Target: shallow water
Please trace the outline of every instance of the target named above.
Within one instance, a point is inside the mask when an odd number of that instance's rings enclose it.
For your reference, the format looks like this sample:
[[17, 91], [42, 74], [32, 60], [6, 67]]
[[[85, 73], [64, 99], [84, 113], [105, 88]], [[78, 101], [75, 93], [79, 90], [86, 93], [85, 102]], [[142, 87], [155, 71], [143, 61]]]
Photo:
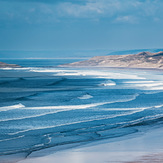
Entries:
[[[24, 68], [15, 68], [0, 69], [0, 155], [12, 154], [25, 152], [27, 156], [32, 152], [46, 148], [65, 145], [69, 145], [77, 143], [85, 143], [105, 139], [109, 139], [135, 133], [143, 130], [143, 126], [150, 130], [151, 126], [160, 125], [163, 121], [163, 71], [136, 70], [132, 69], [128, 70], [124, 69], [94, 68], [95, 69], [66, 68], [48, 67], [52, 64], [47, 62], [36, 68], [36, 60], [30, 62], [30, 64], [26, 63], [26, 60], [22, 60], [22, 64], [27, 66]], [[56, 65], [65, 61], [52, 60]]]

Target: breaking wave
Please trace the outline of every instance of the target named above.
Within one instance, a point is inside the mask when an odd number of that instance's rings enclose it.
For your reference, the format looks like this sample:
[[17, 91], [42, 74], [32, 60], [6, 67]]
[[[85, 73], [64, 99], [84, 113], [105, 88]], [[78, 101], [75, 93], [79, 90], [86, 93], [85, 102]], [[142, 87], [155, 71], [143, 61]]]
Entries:
[[24, 108], [25, 106], [24, 105], [20, 103], [21, 104], [18, 104], [10, 106], [6, 106], [0, 107], [0, 112], [5, 111], [16, 109], [20, 108]]

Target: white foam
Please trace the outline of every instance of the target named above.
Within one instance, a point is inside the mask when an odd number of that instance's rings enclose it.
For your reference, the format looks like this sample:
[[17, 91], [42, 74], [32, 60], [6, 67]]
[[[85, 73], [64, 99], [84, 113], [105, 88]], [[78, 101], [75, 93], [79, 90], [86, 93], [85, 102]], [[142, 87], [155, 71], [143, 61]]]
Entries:
[[66, 111], [80, 109], [85, 109], [98, 106], [106, 104], [109, 104], [119, 102], [126, 102], [131, 101], [135, 99], [140, 95], [138, 94], [134, 94], [132, 98], [125, 99], [116, 101], [103, 102], [99, 103], [88, 104], [82, 105], [66, 105], [54, 106], [50, 106], [34, 107], [25, 107], [25, 109], [40, 110], [44, 110], [49, 109], [49, 110], [53, 109], [60, 110], [64, 110]]
[[30, 68], [31, 67], [24, 68], [26, 67], [13, 68], [5, 67], [7, 68], [0, 68], [0, 69], [5, 70], [29, 70]]
[[160, 118], [162, 118], [163, 116], [163, 114], [159, 114], [155, 115], [147, 116], [131, 121], [129, 122], [133, 124], [139, 124], [137, 123], [143, 122], [147, 120], [154, 120]]
[[[25, 69], [29, 69], [29, 71], [34, 72], [40, 72], [47, 73], [47, 72], [51, 73], [55, 73], [54, 76], [90, 76], [98, 78], [113, 79], [145, 79], [144, 75], [143, 77], [136, 74], [133, 74], [133, 72], [122, 72], [120, 73], [112, 70], [94, 70], [78, 69], [72, 69], [50, 68], [41, 68], [33, 67], [25, 68]], [[11, 69], [24, 69], [22, 68], [8, 68]]]
[[16, 105], [8, 106], [0, 107], [0, 113], [2, 111], [6, 111], [20, 108], [23, 108], [26, 107], [22, 104], [20, 103]]
[[145, 89], [150, 90], [163, 90], [163, 86], [155, 86], [157, 87], [152, 87], [147, 89], [147, 88]]
[[110, 80], [104, 83], [99, 84], [99, 86], [115, 86], [117, 84], [111, 80]]
[[5, 67], [7, 68], [0, 68], [2, 70], [12, 70], [14, 68], [9, 68]]
[[0, 140], [0, 142], [2, 142], [12, 140], [18, 139], [24, 137], [24, 135], [16, 137], [13, 138], [5, 139]]
[[[73, 105], [57, 106], [53, 106], [37, 107], [25, 107], [22, 109], [33, 110], [51, 110], [48, 112], [42, 113], [35, 115], [29, 116], [17, 117], [19, 118], [4, 119], [0, 120], [0, 122], [12, 121], [19, 120], [34, 118], [43, 116], [53, 114], [67, 111], [76, 110], [86, 109], [99, 106], [103, 105], [108, 104], [119, 102], [126, 102], [131, 101], [135, 99], [136, 99], [137, 96], [139, 96], [139, 94], [135, 94], [131, 99], [121, 100], [108, 102], [98, 103], [91, 104], [79, 105]], [[53, 110], [55, 111], [50, 111]]]
[[61, 76], [84, 76], [89, 75], [81, 72], [61, 72], [63, 73], [58, 73], [54, 75]]
[[156, 81], [125, 81], [127, 82], [122, 82], [124, 83], [133, 84], [146, 83], [152, 83]]
[[62, 70], [48, 69], [32, 69], [29, 71], [34, 72], [62, 72]]
[[163, 90], [163, 82], [159, 80], [157, 81], [152, 80], [148, 81], [149, 80], [145, 81], [130, 81], [124, 82], [122, 83], [129, 84], [129, 88], [130, 86], [135, 88], [137, 88], [135, 87], [140, 88], [144, 90]]
[[[135, 94], [133, 98], [129, 99], [116, 101], [101, 103], [90, 104], [82, 105], [72, 105], [71, 108], [67, 109], [67, 105], [66, 107], [65, 105], [63, 110], [63, 106], [56, 106], [40, 107], [29, 107], [26, 109], [48, 109], [52, 108], [55, 109], [57, 108], [62, 110], [58, 110], [54, 112], [55, 114], [56, 113], [60, 112], [73, 110], [80, 109], [90, 108], [96, 106], [104, 105], [105, 104], [109, 104], [117, 102], [126, 102], [131, 101], [135, 99], [136, 99], [137, 96], [139, 96], [139, 94]], [[130, 112], [128, 113], [112, 116], [108, 116], [104, 118], [97, 119], [93, 119], [85, 121], [80, 121], [71, 123], [67, 123], [59, 125], [51, 126], [47, 127], [43, 127], [32, 129], [33, 130], [42, 129], [46, 129], [56, 127], [67, 125], [80, 123], [83, 122], [87, 122], [96, 120], [100, 120], [110, 118], [115, 118], [117, 116], [121, 116], [133, 114], [137, 112], [139, 112], [143, 110], [141, 109], [136, 109], [138, 110], [133, 110], [131, 114]], [[28, 131], [31, 131], [31, 129], [26, 129], [28, 130], [24, 130], [13, 133], [9, 133], [8, 135], [14, 135]], [[53, 112], [49, 113], [45, 113], [44, 115], [51, 114], [53, 113]], [[35, 117], [43, 116], [43, 114], [37, 116], [33, 116]], [[30, 117], [23, 117], [22, 119], [28, 118], [32, 118]], [[19, 120], [20, 120], [20, 118], [16, 119]], [[79, 106], [79, 108], [77, 107], [75, 106]]]
[[64, 76], [92, 76], [98, 78], [113, 79], [146, 79], [143, 77], [139, 77], [138, 75], [134, 75], [130, 73], [122, 73], [112, 72], [100, 70], [71, 70], [67, 71], [67, 72], [63, 70], [62, 73], [58, 73], [53, 75]]
[[97, 103], [93, 104], [81, 105], [62, 106], [54, 106], [38, 107], [26, 107], [23, 109], [31, 110], [29, 109], [34, 110], [53, 110], [48, 112], [37, 114], [38, 115], [26, 116], [16, 118], [4, 119], [0, 120], [0, 122], [12, 121], [19, 120], [34, 118], [43, 116], [53, 114], [62, 112], [67, 111], [75, 110], [80, 109], [85, 109], [93, 107], [103, 105], [107, 103]]
[[102, 85], [107, 86], [115, 86], [117, 84], [113, 83], [105, 83]]
[[[44, 109], [44, 110], [48, 109], [52, 110], [50, 109], [54, 109], [56, 110], [47, 113], [47, 112], [45, 113], [32, 116], [29, 116], [17, 118], [7, 119], [1, 120], [1, 122], [7, 121], [18, 120], [27, 119], [32, 118], [39, 117], [50, 114], [62, 112], [67, 111], [79, 109], [84, 109], [98, 106], [106, 104], [109, 104], [117, 102], [126, 102], [131, 101], [135, 99], [136, 99], [137, 96], [139, 96], [139, 94], [135, 94], [132, 98], [123, 100], [109, 102], [99, 103], [92, 104], [80, 105], [63, 106], [53, 106], [37, 107], [24, 107], [24, 105], [20, 104], [18, 105], [10, 106], [10, 110], [13, 109], [20, 107], [22, 107], [24, 109], [33, 109], [37, 110]], [[29, 130], [24, 130], [19, 132], [13, 133], [9, 133], [9, 135], [14, 135], [18, 133], [25, 132], [23, 131], [27, 131]], [[139, 109], [140, 112], [143, 109]], [[138, 111], [137, 109], [136, 112]], [[9, 109], [8, 107], [7, 109]]]
[[159, 86], [163, 86], [163, 83], [159, 82], [154, 82], [156, 83], [152, 83], [148, 84], [150, 83], [139, 84], [135, 84], [135, 86], [144, 87], [152, 87]]
[[153, 107], [158, 108], [159, 108], [163, 107], [163, 105], [158, 105]]
[[96, 103], [92, 104], [78, 105], [66, 105], [54, 106], [50, 106], [36, 107], [26, 107], [26, 109], [32, 109], [33, 110], [34, 109], [39, 110], [44, 109], [42, 110], [51, 109], [49, 110], [54, 109], [61, 110], [66, 109], [64, 110], [69, 110], [76, 109], [74, 110], [79, 109], [86, 109], [87, 108], [94, 107], [102, 105], [107, 104], [107, 102], [102, 102], [104, 103]]
[[82, 100], [87, 99], [93, 98], [94, 97], [88, 94], [86, 94], [80, 97], [77, 97]]
[[45, 145], [46, 144], [36, 144], [38, 145], [34, 145], [34, 147], [41, 147]]
[[101, 118], [95, 118], [93, 119], [80, 121], [68, 123], [61, 124], [52, 126], [41, 127], [30, 129], [20, 131], [12, 133], [8, 133], [8, 135], [15, 135], [17, 134], [26, 132], [31, 131], [43, 129], [50, 129], [55, 127], [59, 127], [63, 126], [76, 124], [81, 123], [83, 123], [95, 121], [103, 120], [111, 118], [114, 118], [122, 116], [130, 115], [134, 114], [138, 112], [139, 112], [143, 111], [141, 110], [142, 109], [138, 110], [126, 113], [116, 115], [112, 116], [108, 115], [110, 116], [106, 116]]
[[134, 86], [139, 87], [142, 89], [147, 90], [163, 90], [163, 83], [155, 83], [153, 84], [137, 84]]
[[52, 68], [31, 68], [30, 71], [35, 72], [43, 72], [56, 73], [52, 75], [57, 76], [92, 76], [98, 78], [115, 79], [146, 79], [143, 77], [141, 77], [137, 75], [132, 73], [133, 72], [125, 72], [121, 73], [105, 70], [91, 70], [81, 69], [83, 70], [79, 69], [75, 69], [67, 70], [69, 69]]
[[52, 72], [59, 73], [63, 73], [67, 72], [68, 74], [68, 72], [72, 73], [73, 72], [77, 72], [74, 70], [70, 70], [60, 69], [56, 68], [58, 69], [51, 68], [47, 69], [48, 68], [31, 68], [30, 71], [33, 72], [50, 72], [54, 73]]
[[12, 118], [4, 119], [0, 120], [0, 122], [14, 121], [18, 120], [22, 120], [26, 119], [35, 118], [43, 116], [52, 114], [57, 113], [62, 111], [50, 111], [52, 112], [48, 112], [35, 115], [29, 116], [25, 116], [16, 118]]
[[119, 111], [124, 111], [137, 110], [143, 110], [141, 111], [148, 109], [155, 108], [159, 108], [163, 107], [163, 103], [162, 105], [151, 106], [147, 107], [143, 107], [129, 108], [104, 108], [101, 110], [107, 110], [111, 111], [109, 110], [116, 111], [114, 110]]
[[[115, 111], [124, 111], [137, 110], [143, 110], [141, 111], [148, 109], [153, 108], [151, 107], [139, 107], [135, 108], [105, 108], [101, 110], [105, 110], [110, 111], [110, 110]], [[153, 106], [156, 107], [158, 106]]]

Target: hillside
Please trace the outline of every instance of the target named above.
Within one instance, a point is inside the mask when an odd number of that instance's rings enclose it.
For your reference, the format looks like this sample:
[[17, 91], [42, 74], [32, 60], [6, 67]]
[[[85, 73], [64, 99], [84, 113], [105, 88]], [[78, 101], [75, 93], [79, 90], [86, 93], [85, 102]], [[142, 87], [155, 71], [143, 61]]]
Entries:
[[97, 56], [92, 58], [88, 60], [77, 62], [72, 63], [63, 65], [60, 65], [60, 67], [117, 67], [136, 68], [152, 68], [163, 69], [163, 51], [161, 51], [157, 53], [143, 52], [141, 52], [137, 54], [121, 55], [117, 55], [101, 56]]
[[0, 62], [0, 68], [17, 68], [21, 67], [21, 66], [14, 64], [9, 64], [2, 62]]

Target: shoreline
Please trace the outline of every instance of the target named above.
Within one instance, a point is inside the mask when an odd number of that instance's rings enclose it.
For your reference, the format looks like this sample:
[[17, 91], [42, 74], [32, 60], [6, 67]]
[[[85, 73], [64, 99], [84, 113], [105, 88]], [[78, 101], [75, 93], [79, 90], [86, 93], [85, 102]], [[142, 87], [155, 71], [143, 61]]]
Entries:
[[19, 68], [22, 67], [16, 64], [10, 64], [2, 62], [0, 62], [0, 68]]
[[[162, 69], [158, 68], [150, 68], [134, 67], [116, 67], [100, 66], [69, 66], [59, 65], [57, 66], [44, 66], [42, 67], [55, 68], [81, 68], [88, 69], [86, 68], [93, 69], [110, 69], [125, 70], [141, 70], [156, 71], [163, 71], [163, 67]], [[20, 69], [27, 68], [29, 67], [24, 67], [14, 64], [7, 64], [7, 65], [3, 67], [2, 68], [0, 64], [0, 70], [11, 69], [9, 68], [14, 69], [18, 69], [16, 68]]]
[[[137, 134], [127, 135], [123, 137], [114, 138], [110, 139], [105, 139], [94, 142], [90, 142], [86, 144], [71, 145], [68, 147], [67, 145], [59, 147], [52, 147], [44, 149], [39, 151], [33, 152], [29, 155], [26, 153], [21, 153], [13, 155], [6, 155], [7, 158], [12, 160], [11, 162], [7, 161], [2, 163], [10, 163], [14, 161], [14, 157], [18, 160], [13, 163], [36, 163], [34, 162], [44, 163], [48, 162], [49, 163], [60, 162], [65, 163], [69, 162], [73, 163], [89, 163], [91, 162], [96, 163], [106, 162], [115, 163], [113, 162], [126, 163], [134, 163], [134, 160], [140, 160], [145, 158], [147, 159], [151, 157], [155, 157], [156, 154], [162, 156], [163, 148], [163, 142], [162, 138], [163, 132], [159, 131], [163, 129], [163, 125], [159, 125], [160, 128], [152, 127], [150, 128], [145, 126], [145, 130], [141, 130]], [[123, 157], [127, 160], [115, 160]], [[130, 69], [134, 71], [133, 68], [125, 68], [125, 70]], [[159, 71], [162, 75], [162, 71], [157, 70], [156, 75]], [[107, 70], [109, 67], [104, 67], [103, 69]], [[117, 68], [117, 70], [121, 69], [123, 72], [122, 68]], [[150, 151], [149, 149], [154, 149], [154, 151]], [[160, 140], [159, 144], [156, 139]], [[25, 161], [21, 159], [27, 158]], [[101, 66], [96, 68], [101, 69]], [[157, 142], [156, 145], [152, 142]], [[76, 161], [73, 161], [75, 156]], [[152, 70], [150, 68], [151, 73], [152, 75]], [[143, 70], [147, 72], [147, 69]], [[139, 144], [135, 144], [136, 141]], [[137, 70], [142, 71], [139, 69], [135, 69]], [[147, 141], [146, 143], [146, 139], [148, 139]], [[77, 159], [81, 158], [81, 160]], [[110, 68], [115, 69], [116, 68]], [[0, 161], [1, 162], [1, 156]]]
[[123, 69], [128, 70], [126, 69], [133, 70], [146, 70], [153, 71], [151, 70], [159, 71], [163, 71], [163, 69], [155, 68], [142, 68], [136, 67], [138, 68], [128, 67], [109, 67], [95, 66], [64, 66], [60, 65], [56, 67], [59, 68], [83, 68], [88, 69], [86, 68], [92, 69], [97, 68], [98, 69], [102, 69], [100, 68], [105, 69], [114, 69], [121, 70]]
[[[115, 163], [113, 162], [120, 163], [148, 163], [146, 162], [152, 158], [153, 162], [150, 163], [155, 163], [154, 160], [158, 160], [157, 155], [161, 161], [160, 163], [163, 161], [163, 139], [161, 139], [163, 134], [163, 127], [161, 124], [160, 128], [158, 127], [151, 128], [151, 130], [147, 130], [146, 132], [141, 132], [134, 134], [129, 135], [122, 137], [110, 139], [101, 140], [96, 142], [93, 142], [83, 145], [68, 149], [65, 149], [61, 151], [56, 151], [52, 152], [53, 148], [43, 150], [35, 152], [32, 153], [27, 159], [20, 161], [17, 162], [20, 163], [36, 163], [34, 162], [44, 163], [48, 162], [49, 163], [59, 162], [66, 163], [88, 163], [92, 162], [97, 163]], [[48, 152], [49, 150], [49, 154], [48, 156]]]

